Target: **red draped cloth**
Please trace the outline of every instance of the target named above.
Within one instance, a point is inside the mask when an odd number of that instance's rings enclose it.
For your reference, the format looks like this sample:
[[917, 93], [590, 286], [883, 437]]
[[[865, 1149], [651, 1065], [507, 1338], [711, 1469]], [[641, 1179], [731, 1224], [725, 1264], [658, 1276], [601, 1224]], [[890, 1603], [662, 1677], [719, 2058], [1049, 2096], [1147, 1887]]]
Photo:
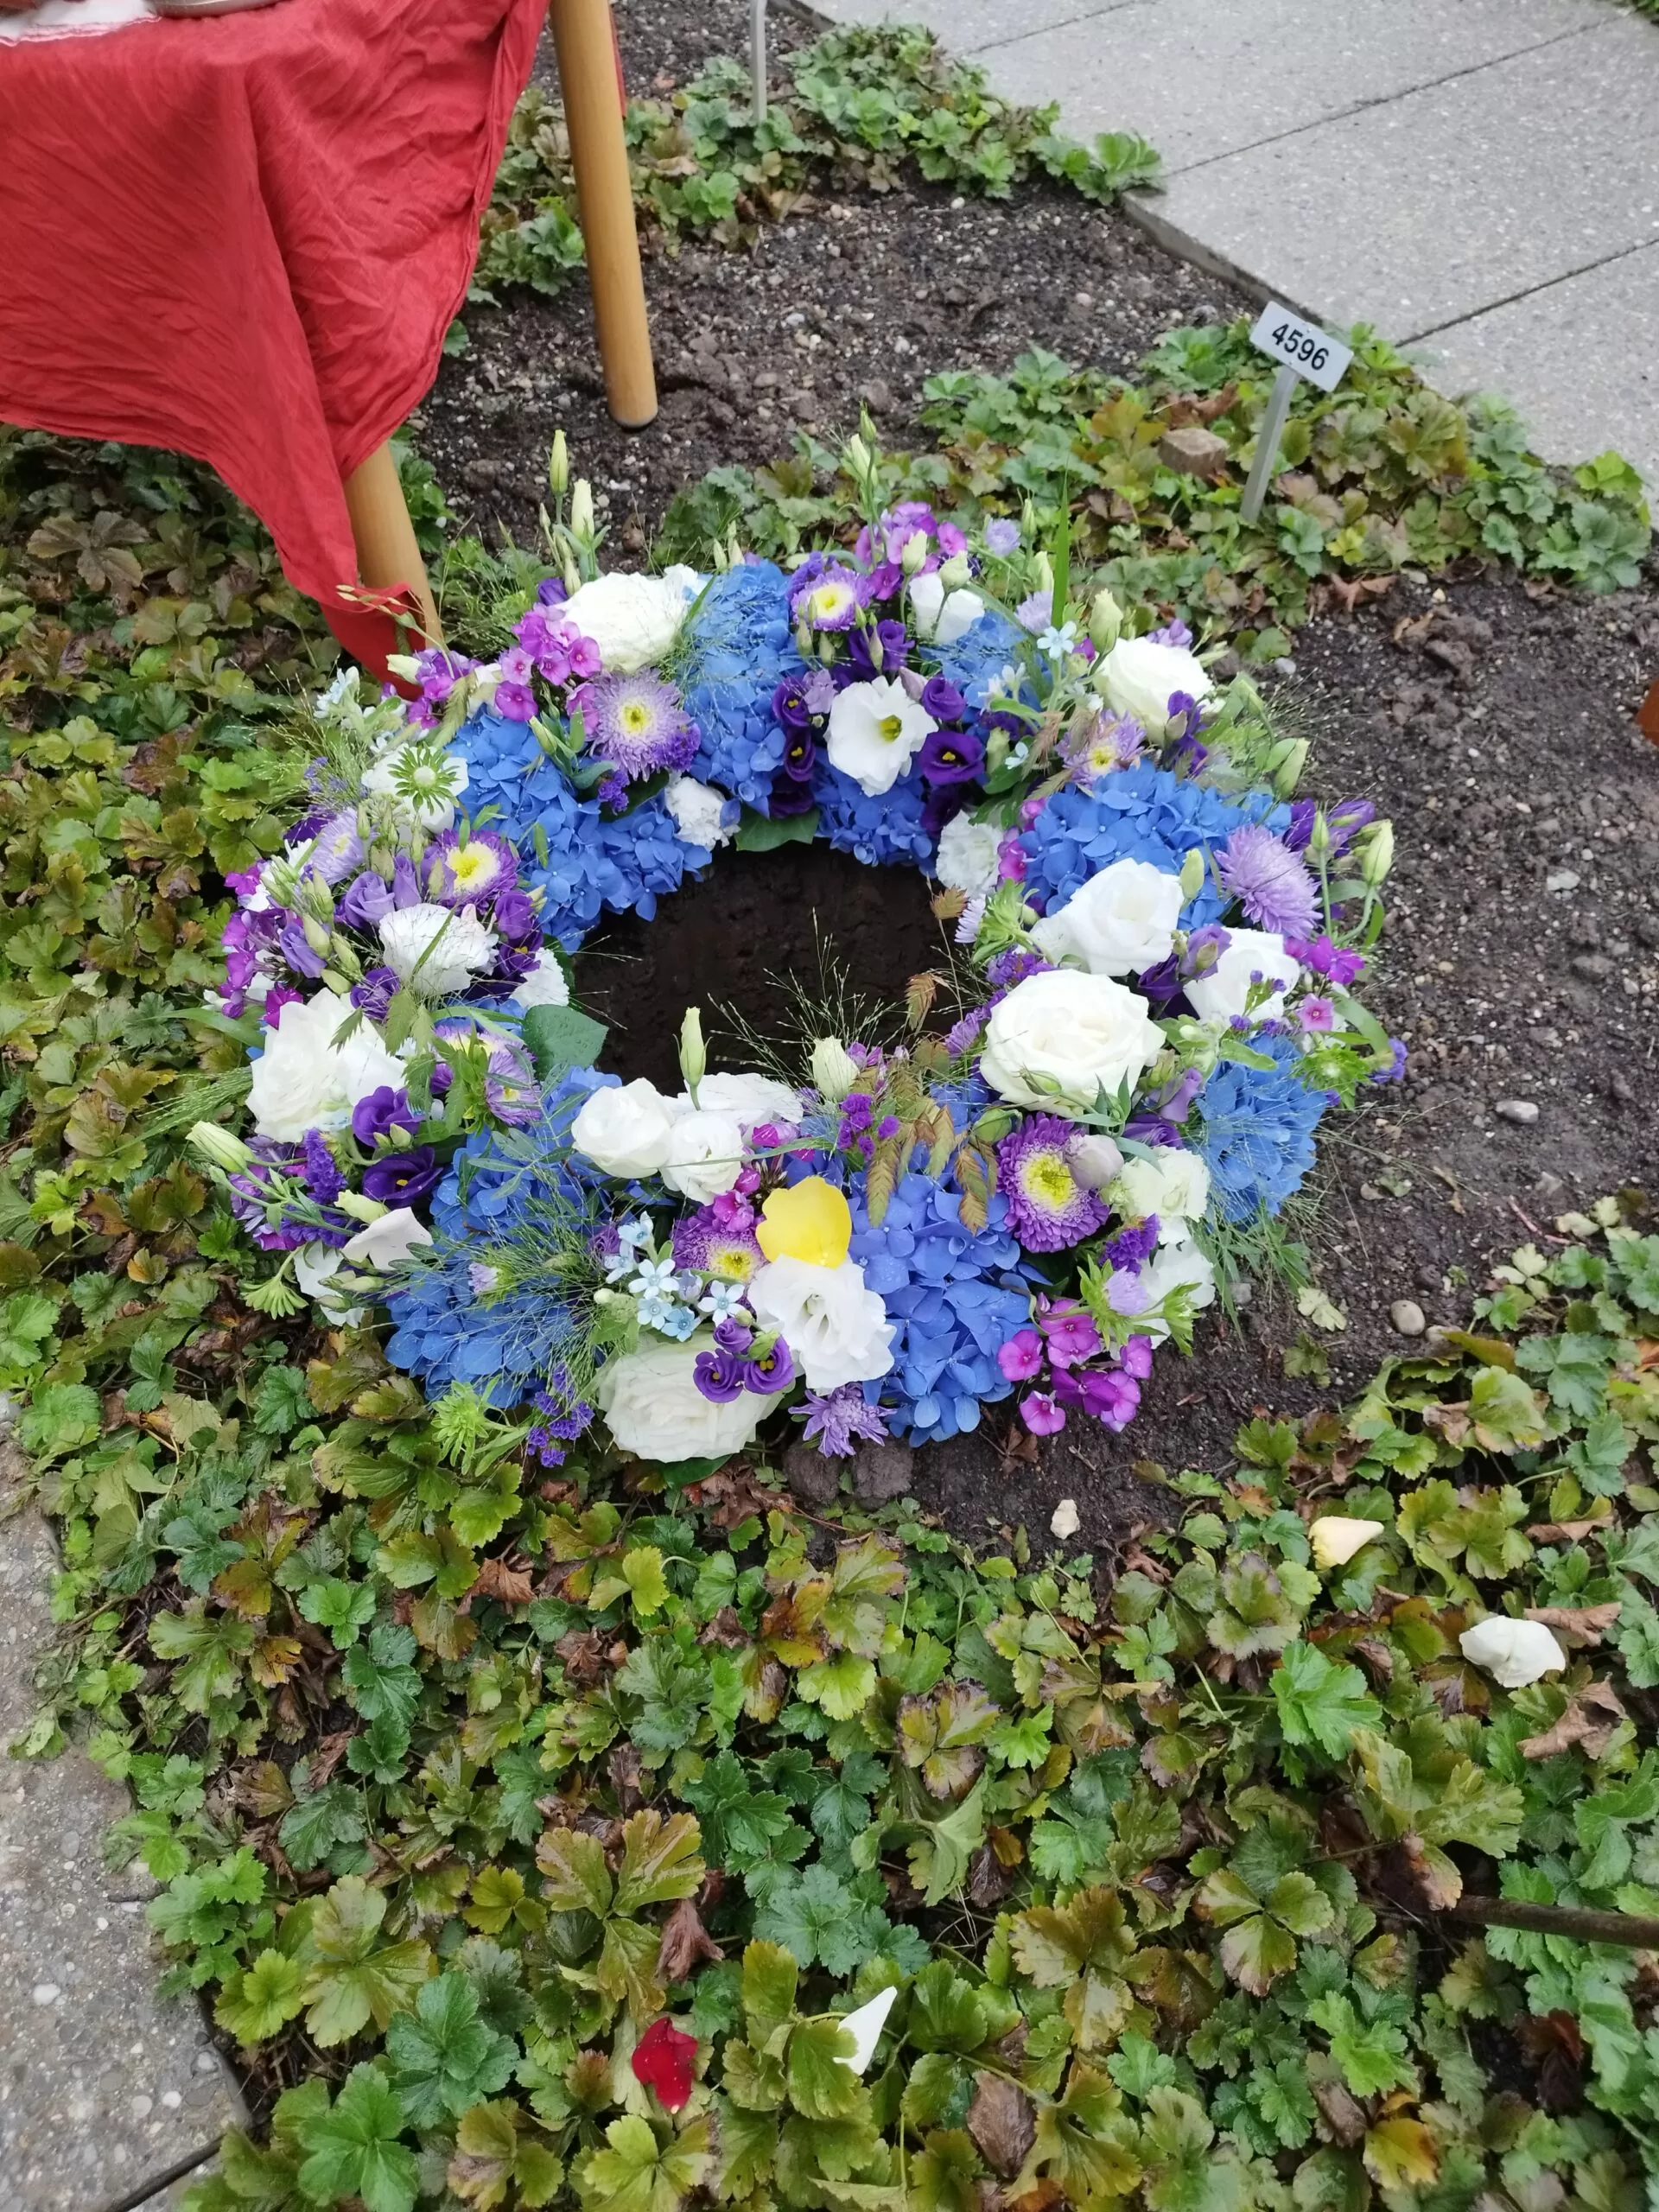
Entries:
[[343, 642], [369, 658], [391, 641], [386, 618], [349, 613], [339, 594], [358, 574], [341, 480], [393, 433], [435, 380], [445, 329], [462, 301], [511, 111], [529, 73], [547, 0], [284, 0], [276, 7], [220, 17], [149, 21], [92, 35], [0, 43], [0, 418], [24, 427], [177, 449], [209, 464], [269, 527], [290, 582], [319, 601]]

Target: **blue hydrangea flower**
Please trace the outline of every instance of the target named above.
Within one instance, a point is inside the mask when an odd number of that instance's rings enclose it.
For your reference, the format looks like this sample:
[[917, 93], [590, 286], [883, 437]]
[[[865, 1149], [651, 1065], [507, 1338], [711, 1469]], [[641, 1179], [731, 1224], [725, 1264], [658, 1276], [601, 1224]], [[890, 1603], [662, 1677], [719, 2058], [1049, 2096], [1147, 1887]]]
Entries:
[[989, 683], [1011, 662], [1019, 666], [1015, 653], [1026, 633], [997, 610], [988, 607], [973, 626], [952, 644], [943, 647], [924, 642], [918, 649], [924, 659], [938, 659], [940, 673], [948, 678], [971, 704], [983, 706]]
[[1329, 1093], [1308, 1088], [1298, 1077], [1301, 1052], [1291, 1038], [1259, 1033], [1250, 1039], [1252, 1047], [1271, 1057], [1276, 1065], [1269, 1071], [1232, 1062], [1221, 1063], [1207, 1079], [1196, 1101], [1202, 1124], [1197, 1146], [1211, 1173], [1214, 1200], [1224, 1218], [1233, 1223], [1254, 1218], [1262, 1210], [1274, 1216], [1300, 1187], [1315, 1159], [1314, 1135], [1329, 1102]]
[[[1257, 821], [1277, 831], [1289, 823], [1289, 809], [1260, 791], [1233, 798], [1145, 761], [1102, 778], [1090, 791], [1070, 787], [1055, 793], [1020, 841], [1028, 860], [1027, 886], [1052, 912], [1108, 864], [1122, 858], [1140, 859], [1170, 873], [1179, 873], [1188, 851], [1220, 845], [1239, 825]], [[1230, 901], [1208, 880], [1184, 912], [1184, 925], [1189, 928], [1219, 920]]]
[[908, 862], [924, 868], [931, 868], [937, 841], [923, 826], [922, 817], [926, 794], [919, 778], [899, 782], [887, 793], [868, 797], [854, 779], [831, 766], [821, 753], [812, 786], [820, 811], [817, 839], [868, 864]]
[[855, 1183], [848, 1193], [855, 1226], [849, 1255], [861, 1265], [868, 1287], [880, 1293], [899, 1331], [893, 1344], [894, 1368], [865, 1389], [867, 1399], [882, 1404], [893, 1432], [913, 1441], [942, 1440], [976, 1427], [982, 1407], [1007, 1396], [1014, 1387], [998, 1367], [995, 1352], [1030, 1317], [1019, 1245], [1006, 1226], [1006, 1207], [1000, 1195], [991, 1201], [988, 1227], [976, 1234], [963, 1227], [957, 1189], [911, 1171], [901, 1179], [880, 1225], [872, 1226], [861, 1188]]
[[701, 732], [702, 746], [691, 772], [700, 781], [716, 785], [763, 813], [768, 811], [772, 779], [782, 765], [785, 739], [771, 706], [779, 683], [799, 674], [804, 665], [796, 650], [788, 608], [788, 579], [771, 563], [744, 563], [714, 577], [682, 633], [679, 683], [686, 713]]
[[[647, 921], [654, 917], [658, 899], [678, 890], [687, 873], [701, 871], [713, 857], [706, 849], [683, 842], [660, 794], [620, 817], [605, 817], [596, 799], [581, 799], [558, 766], [546, 758], [528, 727], [485, 711], [473, 717], [457, 734], [454, 747], [469, 763], [468, 800], [477, 812], [489, 804], [500, 809], [500, 826], [518, 849], [522, 880], [545, 893], [540, 919], [543, 933], [574, 951], [605, 911], [637, 912]], [[540, 860], [536, 832], [539, 827], [548, 858]]]

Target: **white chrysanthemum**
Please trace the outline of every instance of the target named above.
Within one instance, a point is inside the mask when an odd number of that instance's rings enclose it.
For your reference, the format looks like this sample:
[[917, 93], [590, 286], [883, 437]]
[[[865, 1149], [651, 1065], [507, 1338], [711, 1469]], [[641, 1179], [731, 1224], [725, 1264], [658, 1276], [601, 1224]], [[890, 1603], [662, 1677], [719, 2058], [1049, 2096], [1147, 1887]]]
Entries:
[[728, 842], [735, 835], [741, 814], [740, 805], [716, 788], [702, 784], [687, 774], [672, 777], [663, 795], [680, 841], [710, 850]]
[[993, 823], [976, 822], [966, 812], [952, 817], [939, 836], [932, 874], [944, 887], [960, 890], [974, 899], [991, 892], [998, 880], [1000, 849], [1004, 832]]

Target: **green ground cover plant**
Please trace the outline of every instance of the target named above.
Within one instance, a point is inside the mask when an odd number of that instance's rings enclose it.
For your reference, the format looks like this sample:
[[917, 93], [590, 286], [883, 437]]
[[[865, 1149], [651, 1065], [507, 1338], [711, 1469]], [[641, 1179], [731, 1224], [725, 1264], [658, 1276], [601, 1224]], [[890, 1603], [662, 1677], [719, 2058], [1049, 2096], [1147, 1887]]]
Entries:
[[[788, 84], [757, 124], [747, 65], [721, 56], [669, 97], [631, 99], [626, 118], [637, 213], [644, 229], [671, 251], [683, 234], [707, 235], [730, 247], [752, 243], [760, 224], [785, 218], [810, 193], [833, 182], [883, 191], [910, 173], [962, 192], [1002, 199], [1031, 176], [1052, 177], [1095, 203], [1107, 203], [1131, 187], [1157, 184], [1160, 168], [1154, 149], [1134, 133], [1101, 133], [1089, 147], [1056, 132], [1057, 108], [1027, 109], [990, 92], [982, 70], [944, 54], [930, 33], [915, 27], [880, 26], [836, 30], [779, 59]], [[521, 283], [550, 296], [563, 289], [583, 257], [567, 140], [560, 103], [532, 86], [518, 105], [488, 212], [473, 297], [487, 301], [499, 288]]]
[[[1538, 461], [1515, 413], [1495, 400], [1454, 404], [1425, 385], [1400, 353], [1371, 332], [1357, 332], [1355, 365], [1333, 394], [1300, 384], [1281, 449], [1281, 467], [1259, 521], [1247, 524], [1239, 508], [1274, 370], [1248, 342], [1248, 321], [1171, 332], [1128, 380], [1074, 367], [1041, 349], [1022, 354], [1006, 377], [955, 371], [927, 379], [922, 418], [934, 435], [931, 449], [885, 457], [889, 497], [926, 497], [976, 514], [1014, 513], [1028, 500], [1046, 522], [1069, 504], [1080, 556], [1102, 563], [1124, 595], [1166, 601], [1210, 619], [1262, 658], [1277, 658], [1321, 587], [1347, 601], [1405, 567], [1441, 571], [1457, 561], [1502, 558], [1531, 573], [1599, 592], [1636, 583], [1650, 543], [1649, 517], [1637, 472], [1611, 452], [1569, 471]], [[709, 544], [731, 531], [760, 552], [779, 556], [834, 524], [847, 499], [834, 453], [800, 432], [792, 454], [762, 469], [719, 468], [678, 496], [660, 540], [665, 558], [707, 558]]]

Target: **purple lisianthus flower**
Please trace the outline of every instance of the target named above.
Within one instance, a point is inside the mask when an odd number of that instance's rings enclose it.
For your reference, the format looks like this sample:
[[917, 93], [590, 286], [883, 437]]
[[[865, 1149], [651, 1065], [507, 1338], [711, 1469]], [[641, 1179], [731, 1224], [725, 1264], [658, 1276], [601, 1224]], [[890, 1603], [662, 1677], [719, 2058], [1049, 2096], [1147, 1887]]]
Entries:
[[413, 1135], [421, 1125], [404, 1090], [383, 1084], [359, 1100], [353, 1110], [352, 1125], [353, 1136], [365, 1149], [373, 1147], [378, 1139], [400, 1128]]
[[1250, 922], [1263, 930], [1286, 936], [1306, 937], [1318, 914], [1318, 889], [1305, 863], [1281, 839], [1259, 823], [1245, 823], [1232, 831], [1216, 858], [1219, 880], [1238, 899]]
[[786, 1341], [779, 1335], [767, 1353], [747, 1359], [745, 1378], [746, 1387], [754, 1394], [766, 1395], [775, 1395], [791, 1388], [797, 1378], [797, 1370], [792, 1353]]
[[283, 957], [293, 971], [311, 981], [322, 976], [326, 963], [323, 957], [308, 944], [300, 920], [295, 919], [285, 924], [281, 931], [278, 943]]
[[919, 699], [922, 708], [939, 724], [960, 722], [969, 713], [968, 702], [957, 686], [943, 675], [934, 675], [923, 684]]
[[1110, 1217], [1097, 1196], [1077, 1182], [1066, 1155], [1066, 1147], [1076, 1135], [1074, 1125], [1059, 1116], [1033, 1114], [1014, 1133], [997, 1142], [998, 1186], [1007, 1200], [1009, 1226], [1027, 1251], [1054, 1252], [1076, 1245], [1103, 1226]]
[[443, 1171], [431, 1146], [416, 1146], [407, 1150], [388, 1153], [370, 1164], [362, 1175], [364, 1195], [389, 1206], [410, 1206], [430, 1194], [440, 1180]]
[[817, 803], [810, 780], [800, 780], [785, 766], [778, 771], [772, 778], [767, 802], [767, 811], [772, 817], [791, 818], [809, 812]]
[[886, 1440], [889, 1433], [879, 1407], [865, 1401], [860, 1383], [847, 1383], [827, 1394], [807, 1393], [803, 1405], [806, 1416], [803, 1434], [805, 1440], [817, 1440], [820, 1454], [843, 1458], [853, 1455], [855, 1440], [880, 1442]]
[[505, 944], [518, 946], [534, 938], [539, 946], [540, 932], [536, 908], [526, 893], [516, 887], [502, 891], [495, 899], [490, 918], [491, 925]]
[[918, 764], [924, 779], [937, 785], [976, 781], [984, 768], [985, 746], [971, 733], [936, 728], [928, 734], [921, 747]]
[[708, 1401], [721, 1404], [733, 1402], [744, 1393], [750, 1363], [742, 1354], [723, 1349], [699, 1353], [694, 1363], [693, 1377], [696, 1389]]
[[910, 641], [904, 622], [890, 619], [877, 621], [873, 631], [862, 626], [849, 633], [849, 664], [856, 680], [869, 681], [880, 674], [893, 677], [905, 664]]
[[782, 769], [783, 774], [802, 784], [810, 784], [816, 767], [817, 754], [817, 742], [810, 726], [786, 730]]
[[366, 930], [373, 927], [394, 907], [393, 893], [380, 875], [372, 870], [365, 870], [356, 875], [339, 900], [337, 912], [340, 921], [348, 926]]
[[1017, 550], [1020, 542], [1020, 531], [1018, 524], [1007, 518], [995, 518], [987, 523], [983, 534], [985, 546], [988, 552], [999, 558], [1005, 558]]
[[647, 671], [630, 676], [611, 675], [585, 683], [575, 698], [584, 716], [588, 748], [630, 781], [646, 778], [664, 769], [688, 771], [698, 750], [698, 733], [687, 719], [678, 695], [671, 685]]

